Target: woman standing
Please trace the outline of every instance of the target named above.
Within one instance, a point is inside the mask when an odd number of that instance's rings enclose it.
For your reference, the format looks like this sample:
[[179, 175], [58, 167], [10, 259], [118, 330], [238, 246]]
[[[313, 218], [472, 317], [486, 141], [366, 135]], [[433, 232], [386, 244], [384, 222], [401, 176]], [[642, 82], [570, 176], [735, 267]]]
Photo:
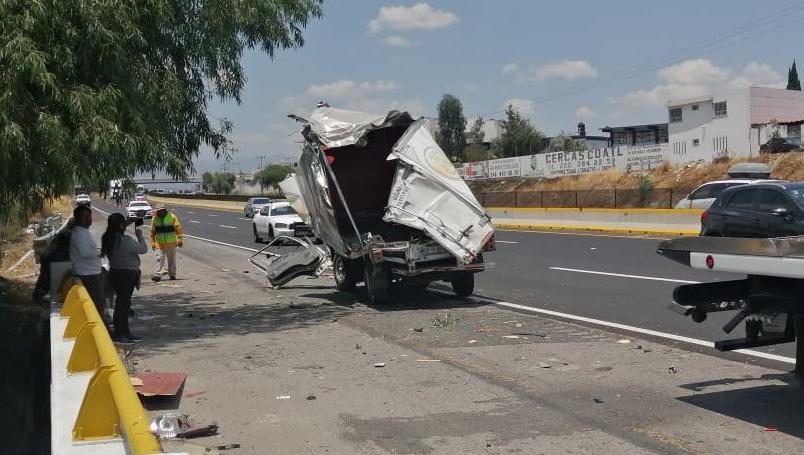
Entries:
[[142, 340], [129, 331], [129, 315], [132, 295], [135, 287], [139, 288], [140, 278], [140, 260], [139, 256], [147, 252], [147, 244], [140, 227], [142, 223], [139, 219], [135, 227], [136, 240], [125, 234], [127, 220], [122, 214], [114, 213], [108, 217], [108, 227], [101, 240], [101, 256], [108, 258], [110, 270], [110, 280], [117, 296], [114, 310], [113, 321], [114, 332], [112, 340], [122, 343], [130, 343]]

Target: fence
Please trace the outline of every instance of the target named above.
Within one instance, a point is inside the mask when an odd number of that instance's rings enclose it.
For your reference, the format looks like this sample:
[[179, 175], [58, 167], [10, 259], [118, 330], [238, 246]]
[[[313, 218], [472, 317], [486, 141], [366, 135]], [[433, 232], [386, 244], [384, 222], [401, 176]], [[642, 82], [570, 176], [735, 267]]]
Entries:
[[487, 192], [479, 192], [475, 195], [484, 207], [546, 207], [559, 208], [563, 207], [592, 208], [674, 208], [677, 203], [688, 195], [693, 188], [655, 188], [651, 189], [627, 188], [615, 188], [611, 189], [577, 190], [543, 191]]

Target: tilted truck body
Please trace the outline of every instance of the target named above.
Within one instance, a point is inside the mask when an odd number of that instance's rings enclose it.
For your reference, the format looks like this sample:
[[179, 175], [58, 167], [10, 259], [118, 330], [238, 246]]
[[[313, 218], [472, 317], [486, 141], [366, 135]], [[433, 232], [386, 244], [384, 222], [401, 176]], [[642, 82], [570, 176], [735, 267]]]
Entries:
[[306, 267], [299, 268], [292, 257], [287, 255], [265, 270], [273, 284], [280, 285], [295, 276], [320, 272], [320, 264], [314, 264], [313, 250], [326, 251], [332, 262], [337, 288], [351, 291], [359, 281], [365, 283], [371, 301], [388, 300], [390, 285], [424, 286], [438, 280], [450, 282], [458, 295], [466, 296], [473, 292], [474, 274], [486, 269], [482, 252], [494, 249], [494, 230], [490, 218], [434, 139], [423, 120], [413, 120], [407, 113], [395, 111], [379, 116], [324, 107], [316, 110], [305, 124], [302, 133], [306, 140], [295, 175], [295, 180], [287, 179], [282, 185], [290, 202], [306, 219], [316, 237], [326, 245], [325, 250], [308, 242]]

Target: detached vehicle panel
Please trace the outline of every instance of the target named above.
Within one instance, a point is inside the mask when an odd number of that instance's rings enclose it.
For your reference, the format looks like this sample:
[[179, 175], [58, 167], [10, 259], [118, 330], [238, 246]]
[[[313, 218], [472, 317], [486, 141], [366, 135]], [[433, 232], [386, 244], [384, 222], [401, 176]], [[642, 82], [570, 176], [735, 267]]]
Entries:
[[[303, 207], [313, 234], [325, 243], [330, 257], [322, 260], [332, 259], [337, 288], [350, 291], [359, 282], [364, 282], [372, 303], [388, 300], [391, 285], [408, 285], [421, 287], [438, 280], [450, 282], [458, 295], [469, 295], [473, 292], [474, 274], [485, 269], [483, 249], [492, 249], [494, 230], [489, 217], [426, 128], [423, 120], [415, 121], [406, 113], [391, 111], [387, 116], [377, 116], [325, 107], [316, 110], [305, 124], [303, 134], [306, 140], [295, 177], [296, 185]], [[301, 201], [294, 200], [294, 206], [299, 206]], [[276, 270], [268, 268], [269, 276]]]

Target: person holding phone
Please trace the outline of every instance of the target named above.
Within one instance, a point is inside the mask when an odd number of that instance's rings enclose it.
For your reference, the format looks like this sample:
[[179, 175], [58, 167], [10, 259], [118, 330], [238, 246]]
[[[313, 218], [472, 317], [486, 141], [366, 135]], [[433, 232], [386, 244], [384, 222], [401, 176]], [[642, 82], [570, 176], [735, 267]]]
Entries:
[[132, 295], [135, 288], [139, 288], [140, 280], [140, 255], [147, 253], [148, 249], [146, 241], [141, 229], [143, 219], [134, 219], [136, 240], [125, 233], [128, 224], [132, 222], [119, 213], [113, 213], [108, 218], [107, 228], [101, 239], [101, 256], [107, 258], [109, 262], [110, 273], [109, 277], [116, 294], [116, 300], [113, 317], [113, 341], [121, 343], [133, 343], [141, 340], [141, 338], [132, 334], [129, 327], [129, 317]]

